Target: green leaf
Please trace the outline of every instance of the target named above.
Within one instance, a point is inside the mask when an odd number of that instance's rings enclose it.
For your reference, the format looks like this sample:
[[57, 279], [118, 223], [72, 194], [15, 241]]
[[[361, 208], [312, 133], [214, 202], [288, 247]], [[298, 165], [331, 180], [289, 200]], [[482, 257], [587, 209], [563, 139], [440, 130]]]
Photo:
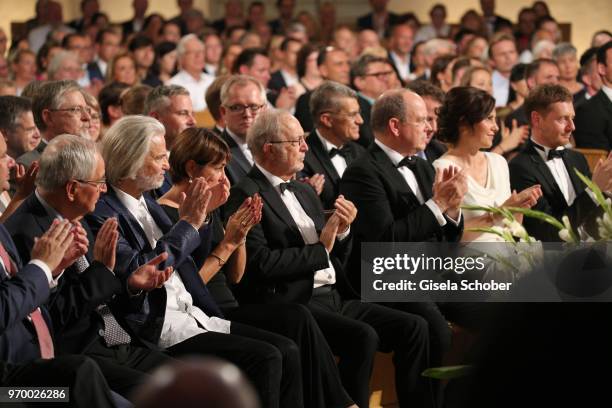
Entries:
[[550, 215], [541, 211], [524, 208], [514, 207], [507, 207], [509, 211], [520, 213], [528, 217], [538, 219], [548, 223], [560, 230], [565, 228], [562, 222], [558, 220]]
[[450, 366], [429, 368], [423, 371], [421, 375], [425, 377], [442, 380], [446, 380], [458, 378], [465, 377], [471, 374], [473, 367], [469, 365], [458, 365], [456, 366]]

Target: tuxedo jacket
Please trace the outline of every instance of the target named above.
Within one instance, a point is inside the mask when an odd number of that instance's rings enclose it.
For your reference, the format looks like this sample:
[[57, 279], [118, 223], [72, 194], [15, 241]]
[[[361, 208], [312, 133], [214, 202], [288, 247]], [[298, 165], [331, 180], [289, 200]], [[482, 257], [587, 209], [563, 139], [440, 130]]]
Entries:
[[590, 99], [579, 106], [576, 112], [574, 139], [578, 148], [592, 148], [601, 149], [609, 151], [612, 150], [612, 102], [604, 92], [601, 90]]
[[[441, 228], [432, 211], [425, 204], [421, 204], [399, 171], [381, 148], [375, 142], [364, 154], [347, 168], [340, 182], [340, 193], [357, 206], [358, 214], [352, 227], [355, 238], [354, 248], [348, 268], [355, 274], [351, 276], [353, 285], [358, 285], [360, 263], [361, 242], [382, 242], [459, 241], [463, 230], [463, 220], [457, 225], [449, 221]], [[425, 201], [431, 198], [435, 172], [432, 165], [426, 161], [422, 167], [422, 174], [415, 174]]]
[[[203, 237], [207, 237], [209, 232], [206, 227], [197, 232], [189, 223], [182, 220], [173, 225], [164, 210], [147, 194], [143, 195], [150, 214], [164, 235], [157, 242], [155, 248], [151, 247], [146, 235], [139, 223], [118, 198], [114, 189], [110, 187], [108, 192], [101, 196], [94, 212], [86, 217], [87, 222], [96, 234], [107, 218], [116, 217], [118, 221], [119, 240], [117, 246], [115, 273], [121, 276], [127, 276], [139, 267], [163, 252], [168, 252], [168, 259], [158, 267], [174, 266], [175, 273], [179, 273], [183, 282], [193, 299], [193, 304], [201, 309], [209, 316], [223, 316], [210, 295], [190, 254], [199, 246]], [[166, 290], [163, 286], [142, 296], [140, 308], [131, 308], [132, 312], [126, 316], [126, 321], [138, 336], [157, 345], [162, 330], [166, 307]]]
[[[315, 272], [329, 266], [326, 248], [319, 242], [312, 244], [305, 243], [293, 218], [276, 190], [257, 167], [253, 166], [252, 170], [236, 185], [232, 187], [227, 205], [229, 214], [233, 213], [246, 198], [258, 193], [263, 199], [262, 221], [252, 228], [247, 236], [246, 245], [248, 256], [246, 273], [236, 288], [235, 293], [242, 304], [253, 303], [306, 303], [311, 299]], [[318, 234], [326, 222], [322, 205], [313, 189], [308, 185], [295, 181], [291, 181], [296, 196], [305, 212], [313, 220]], [[343, 295], [354, 297], [354, 293], [347, 284], [343, 267], [350, 252], [351, 236], [336, 242], [330, 256], [336, 272], [337, 287]]]
[[294, 116], [300, 123], [305, 133], [312, 131], [314, 127], [309, 105], [310, 99], [313, 91], [307, 91], [298, 98], [296, 102], [295, 111]]
[[[306, 153], [304, 163], [304, 167], [300, 175], [303, 177], [310, 177], [317, 173], [325, 175], [325, 181], [323, 190], [319, 197], [325, 209], [333, 209], [335, 200], [339, 194], [340, 177], [337, 172], [332, 162], [329, 154], [314, 131], [306, 139], [309, 149]], [[342, 147], [350, 152], [353, 160], [365, 152], [366, 149], [354, 142], [348, 142]]]
[[518, 108], [510, 113], [504, 120], [504, 125], [505, 123], [506, 128], [511, 129], [513, 120], [517, 120], [517, 126], [530, 125], [525, 108], [524, 104]]
[[[588, 177], [591, 176], [587, 161], [582, 154], [574, 150], [566, 149], [563, 157], [563, 161], [567, 170], [576, 194], [576, 199], [572, 205], [568, 206], [564, 197], [548, 166], [538, 153], [532, 141], [530, 139], [523, 150], [509, 162], [509, 167], [512, 189], [518, 192], [528, 187], [539, 184], [542, 190], [543, 195], [532, 209], [544, 212], [560, 220], [563, 215], [567, 215], [573, 226], [577, 227], [592, 219], [597, 212], [597, 206], [587, 193], [584, 183], [579, 179], [574, 170], [575, 168]], [[523, 224], [530, 235], [542, 241], [559, 241], [558, 230], [554, 227], [546, 223], [540, 222], [533, 218], [525, 217]]]
[[227, 132], [227, 130], [224, 130], [220, 137], [229, 145], [231, 155], [231, 159], [226, 168], [226, 173], [231, 185], [238, 183], [250, 170], [252, 166], [245, 156], [240, 148], [237, 144]]
[[444, 154], [448, 150], [446, 146], [441, 142], [433, 138], [427, 145], [424, 151], [426, 157], [429, 162], [432, 163]]
[[52, 334], [52, 326], [45, 309], [44, 304], [48, 299], [50, 292], [47, 276], [41, 268], [33, 264], [29, 264], [24, 267], [17, 250], [8, 232], [4, 226], [0, 225], [0, 241], [9, 255], [18, 270], [17, 274], [9, 279], [4, 268], [0, 266], [0, 384], [4, 383], [10, 369], [9, 365], [26, 363], [36, 359], [40, 358], [40, 352], [34, 327], [27, 317], [30, 313], [40, 306], [44, 317]]
[[[107, 303], [119, 323], [126, 329], [126, 323], [122, 318], [125, 310], [130, 308], [125, 281], [111, 272], [102, 264], [93, 260], [94, 235], [85, 223], [80, 222], [87, 233], [89, 244], [89, 252], [85, 255], [91, 265], [80, 274], [75, 265], [68, 267], [59, 280], [57, 288], [52, 292], [47, 304], [53, 323], [57, 340], [57, 353], [80, 353], [86, 351], [91, 344], [99, 338], [100, 330], [104, 328], [103, 322], [96, 309], [99, 305]], [[35, 194], [31, 194], [5, 223], [6, 228], [11, 234], [21, 258], [28, 262], [36, 237], [40, 237], [51, 225], [56, 216], [47, 213]]]

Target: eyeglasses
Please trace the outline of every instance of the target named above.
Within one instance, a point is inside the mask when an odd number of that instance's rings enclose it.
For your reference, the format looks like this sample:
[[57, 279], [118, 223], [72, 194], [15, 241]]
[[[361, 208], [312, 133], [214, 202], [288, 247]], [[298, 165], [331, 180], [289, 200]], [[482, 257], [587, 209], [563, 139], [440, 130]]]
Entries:
[[92, 110], [88, 107], [82, 106], [75, 106], [73, 107], [68, 108], [52, 109], [48, 109], [49, 111], [54, 112], [67, 112], [75, 116], [82, 116], [85, 112], [87, 115], [91, 115]]
[[243, 114], [247, 109], [253, 114], [257, 113], [257, 112], [265, 106], [265, 104], [258, 105], [254, 104], [247, 105], [235, 104], [236, 105], [226, 106], [226, 107], [230, 112], [238, 114]]
[[294, 140], [273, 141], [269, 141], [266, 143], [274, 144], [278, 144], [289, 143], [293, 145], [291, 146], [301, 146], [305, 141], [305, 140], [304, 136], [300, 136], [298, 139]]
[[391, 71], [383, 71], [381, 72], [375, 72], [363, 75], [364, 77], [373, 76], [380, 80], [393, 74], [395, 72]]
[[106, 182], [107, 183], [106, 179], [96, 180], [82, 180], [76, 179], [74, 180], [80, 183], [95, 186], [98, 192], [102, 191], [106, 191], [107, 186]]

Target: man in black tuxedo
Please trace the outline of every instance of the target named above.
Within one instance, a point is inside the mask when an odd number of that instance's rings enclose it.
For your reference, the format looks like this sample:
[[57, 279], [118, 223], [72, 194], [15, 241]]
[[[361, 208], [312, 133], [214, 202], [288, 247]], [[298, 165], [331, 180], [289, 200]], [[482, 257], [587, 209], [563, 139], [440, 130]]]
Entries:
[[[321, 75], [323, 79], [337, 82], [348, 86], [350, 83], [350, 65], [348, 55], [344, 50], [329, 46], [327, 47], [321, 47], [317, 59], [317, 64]], [[312, 91], [308, 91], [299, 97], [295, 105], [295, 116], [305, 132], [310, 132], [313, 128], [313, 119], [311, 116], [309, 103]]]
[[309, 148], [305, 155], [304, 168], [299, 175], [310, 178], [324, 176], [324, 182], [319, 196], [325, 209], [330, 210], [334, 208], [334, 204], [339, 193], [339, 182], [347, 166], [366, 150], [355, 142], [359, 137], [359, 129], [363, 121], [361, 116], [356, 92], [344, 85], [327, 80], [314, 91], [310, 100], [311, 113], [315, 123], [315, 128], [306, 139]]
[[297, 55], [303, 45], [301, 41], [291, 37], [287, 37], [281, 42], [280, 46], [283, 56], [280, 62], [281, 65], [279, 70], [272, 72], [270, 79], [267, 85], [268, 89], [275, 91], [278, 95], [284, 88], [287, 88], [299, 82], [299, 78], [297, 74]]
[[427, 110], [427, 120], [430, 126], [427, 132], [426, 146], [424, 150], [417, 153], [418, 156], [432, 163], [446, 152], [447, 148], [445, 144], [439, 141], [436, 137], [438, 128], [437, 123], [437, 109], [443, 104], [445, 93], [438, 87], [434, 85], [429, 81], [425, 80], [413, 80], [407, 86], [407, 88], [419, 95], [425, 103]]
[[[176, 357], [197, 354], [211, 354], [228, 360], [243, 369], [258, 391], [264, 407], [301, 407], [303, 403], [300, 363], [297, 346], [288, 338], [236, 322], [226, 320], [211, 296], [191, 255], [211, 231], [205, 223], [207, 205], [206, 182], [201, 178], [194, 178], [192, 186], [178, 210], [181, 218], [174, 225], [159, 204], [144, 193], [159, 187], [169, 166], [164, 137], [164, 127], [156, 119], [139, 116], [126, 116], [113, 125], [105, 135], [102, 151], [104, 160], [115, 164], [106, 172], [111, 189], [99, 199], [93, 214], [88, 215], [87, 222], [96, 233], [108, 219], [116, 217], [119, 225], [119, 238], [117, 250], [117, 274], [129, 276], [133, 271], [163, 252], [169, 253], [165, 264], [175, 266], [176, 272], [169, 280], [147, 295], [146, 306], [130, 315], [129, 326], [142, 337], [164, 348], [169, 355]], [[115, 157], [123, 157], [122, 164], [116, 162]]]
[[123, 35], [124, 40], [128, 38], [131, 34], [140, 32], [144, 27], [145, 17], [148, 6], [148, 0], [132, 0], [132, 6], [134, 13], [132, 19], [126, 21], [121, 24]]
[[388, 53], [388, 57], [399, 78], [402, 83], [407, 83], [410, 79], [410, 64], [411, 56], [410, 54], [413, 46], [414, 32], [413, 28], [406, 23], [401, 23], [391, 28], [391, 34], [389, 40]]
[[[558, 219], [565, 215], [569, 217], [571, 223], [574, 227], [578, 227], [593, 219], [598, 212], [596, 203], [590, 192], [576, 174], [575, 169], [590, 178], [604, 191], [610, 191], [612, 187], [612, 159], [608, 158], [604, 163], [596, 168], [592, 176], [585, 158], [582, 154], [574, 150], [564, 148], [569, 142], [574, 126], [573, 122], [574, 112], [572, 95], [567, 89], [559, 85], [542, 85], [531, 91], [525, 102], [525, 109], [530, 118], [532, 132], [531, 137], [524, 149], [509, 164], [512, 189], [519, 191], [537, 184], [541, 186], [543, 195], [532, 209], [542, 211]], [[522, 223], [530, 235], [542, 241], [560, 241], [556, 227], [526, 216]]]
[[357, 27], [359, 30], [370, 29], [375, 30], [381, 39], [387, 37], [389, 29], [400, 22], [400, 16], [387, 10], [388, 0], [370, 0], [370, 4], [372, 8], [372, 12], [358, 18], [357, 21]]
[[[426, 106], [422, 98], [413, 92], [404, 89], [388, 91], [377, 100], [372, 111], [372, 124], [375, 140], [366, 153], [348, 167], [340, 183], [340, 193], [355, 203], [359, 211], [353, 227], [355, 242], [349, 263], [352, 272], [351, 281], [358, 286], [360, 277], [361, 242], [374, 242], [458, 241], [462, 235], [463, 223], [459, 207], [467, 187], [465, 176], [454, 169], [448, 172], [435, 174], [432, 164], [418, 156], [418, 152], [424, 149], [428, 133], [431, 129]], [[450, 347], [451, 334], [445, 318], [434, 303], [404, 303], [391, 304], [395, 308], [422, 316], [429, 324], [432, 364], [440, 364], [444, 351]]]
[[374, 102], [384, 91], [390, 89], [392, 82], [392, 77], [396, 74], [388, 59], [367, 54], [359, 58], [352, 64], [350, 73], [352, 86], [358, 91], [358, 100], [363, 121], [360, 127], [360, 136], [357, 142], [367, 148], [373, 141], [373, 135], [371, 130], [370, 121], [371, 109]]
[[381, 306], [350, 299], [354, 294], [345, 278], [344, 265], [351, 248], [350, 226], [356, 214], [354, 205], [340, 196], [334, 204], [335, 211], [326, 223], [321, 203], [313, 190], [304, 184], [291, 181], [302, 168], [305, 154], [308, 148], [298, 121], [286, 111], [265, 111], [260, 114], [248, 135], [248, 142], [255, 159], [255, 164], [247, 176], [232, 188], [227, 206], [230, 214], [247, 197], [260, 193], [264, 203], [261, 223], [252, 228], [247, 237], [248, 269], [237, 290], [238, 296], [246, 302], [269, 303], [302, 303], [308, 306], [336, 355], [340, 357], [339, 369], [345, 387], [358, 406], [368, 406], [368, 384], [375, 350], [394, 351], [397, 391], [401, 406], [431, 406], [432, 396], [428, 385], [418, 374], [427, 363], [428, 344], [426, 323], [418, 317]]
[[612, 40], [597, 49], [597, 69], [602, 81], [602, 87], [596, 94], [587, 101], [580, 105], [576, 114], [576, 130], [574, 136], [577, 148], [592, 148], [601, 149], [609, 151], [612, 150]]
[[266, 109], [266, 92], [264, 86], [254, 78], [246, 75], [234, 75], [225, 82], [221, 89], [221, 103], [220, 110], [226, 126], [220, 137], [229, 145], [232, 157], [226, 168], [226, 173], [231, 184], [235, 184], [249, 172], [254, 162], [251, 151], [246, 143], [246, 135], [260, 111]]
[[146, 380], [145, 373], [171, 359], [144, 342], [130, 330], [124, 317], [129, 313], [133, 293], [154, 288], [165, 280], [169, 274], [161, 275], [147, 266], [143, 266], [129, 276], [121, 275], [115, 270], [114, 259], [115, 242], [109, 241], [108, 233], [115, 221], [110, 221], [93, 246], [94, 236], [85, 223], [80, 221], [84, 214], [94, 209], [100, 193], [105, 187], [104, 181], [105, 169], [104, 162], [91, 141], [71, 135], [60, 135], [50, 142], [41, 158], [36, 191], [30, 195], [6, 222], [5, 226], [12, 236], [21, 259], [28, 260], [37, 238], [52, 225], [55, 219], [65, 219], [73, 223], [74, 246], [66, 255], [58, 268], [64, 271], [48, 302], [48, 306], [55, 330], [57, 350], [60, 354], [84, 354], [97, 362], [112, 388], [122, 395], [129, 396], [132, 390]]

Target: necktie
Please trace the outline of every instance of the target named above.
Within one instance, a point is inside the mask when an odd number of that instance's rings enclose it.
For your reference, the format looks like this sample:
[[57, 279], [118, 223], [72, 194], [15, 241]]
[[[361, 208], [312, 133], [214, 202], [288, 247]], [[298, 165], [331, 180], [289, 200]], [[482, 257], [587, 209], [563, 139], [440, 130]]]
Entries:
[[54, 357], [54, 348], [50, 333], [47, 325], [45, 321], [39, 308], [36, 308], [30, 315], [31, 321], [35, 329], [39, 345], [40, 352], [41, 358], [46, 359], [50, 359]]
[[294, 186], [289, 182], [279, 183], [279, 188], [282, 195], [286, 190], [294, 191]]
[[16, 266], [12, 261], [8, 253], [2, 244], [1, 242], [0, 245], [0, 257], [2, 261], [4, 264], [6, 272], [11, 277], [15, 275], [17, 271]]
[[[39, 308], [36, 308], [29, 316], [34, 327], [39, 345], [41, 358], [46, 359], [50, 359], [54, 357], [54, 349], [52, 339], [47, 325]], [[8, 253], [2, 243], [0, 243], [0, 257], [5, 266], [6, 271], [9, 276], [14, 276], [17, 272], [16, 266], [11, 259]]]
[[414, 172], [416, 171], [418, 164], [419, 161], [424, 159], [422, 159], [417, 156], [408, 156], [404, 158], [398, 163], [397, 168], [406, 167], [407, 167]]
[[[113, 315], [110, 309], [106, 304], [103, 304], [98, 307], [97, 311], [103, 319], [104, 325], [104, 333], [103, 337], [107, 345], [111, 347], [116, 345], [127, 344], [131, 343], [131, 336], [122, 328]], [[75, 263], [75, 266], [79, 274], [82, 273], [89, 267], [89, 263], [85, 256], [81, 256]]]

